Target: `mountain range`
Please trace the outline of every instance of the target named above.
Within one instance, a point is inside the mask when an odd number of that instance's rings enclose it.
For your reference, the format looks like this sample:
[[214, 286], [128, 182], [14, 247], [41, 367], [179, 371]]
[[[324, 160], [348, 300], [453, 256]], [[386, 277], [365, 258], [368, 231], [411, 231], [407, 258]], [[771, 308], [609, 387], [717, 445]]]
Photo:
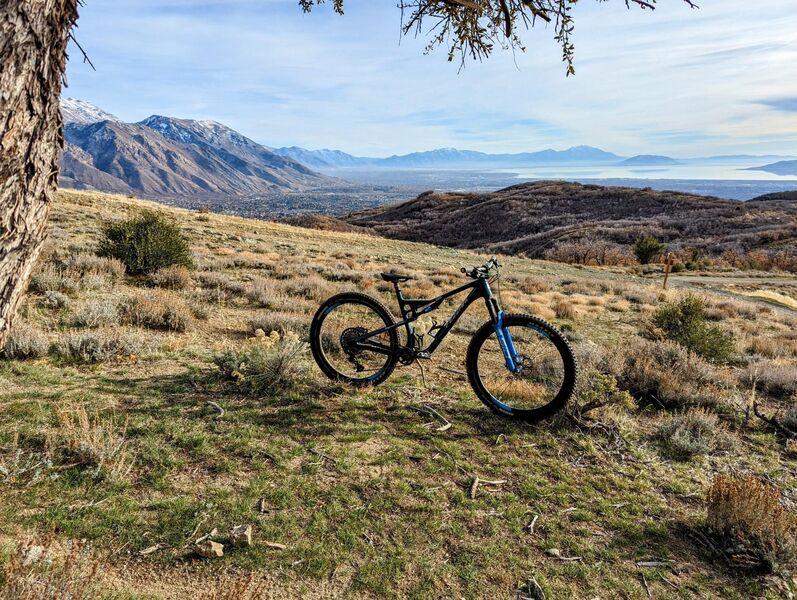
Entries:
[[342, 181], [316, 172], [291, 158], [279, 155], [224, 125], [213, 121], [200, 121], [153, 115], [137, 123], [124, 123], [112, 115], [88, 103], [68, 98], [61, 104], [65, 123], [65, 145], [61, 160], [60, 185], [67, 187], [130, 194], [159, 199], [175, 197], [210, 198], [230, 198], [342, 186]]
[[275, 153], [291, 158], [317, 169], [328, 169], [362, 167], [387, 168], [397, 169], [404, 168], [478, 167], [491, 167], [529, 165], [564, 164], [610, 164], [619, 162], [623, 157], [591, 146], [581, 145], [561, 151], [550, 149], [540, 151], [509, 154], [490, 154], [482, 152], [452, 148], [443, 148], [381, 158], [359, 157], [337, 150], [309, 150], [294, 146], [274, 149]]
[[726, 155], [692, 158], [674, 158], [667, 156], [644, 154], [626, 157], [588, 145], [581, 145], [562, 150], [549, 149], [533, 152], [495, 154], [452, 148], [443, 148], [381, 158], [355, 156], [339, 150], [310, 150], [296, 146], [276, 148], [272, 150], [277, 154], [291, 158], [314, 169], [325, 171], [358, 168], [412, 169], [479, 168], [509, 168], [562, 165], [573, 166], [603, 166], [636, 167], [670, 166], [688, 164], [732, 164], [772, 161], [781, 161], [777, 164], [753, 169], [764, 170], [779, 174], [797, 174], [797, 161], [783, 161], [792, 157], [773, 155], [758, 156], [754, 155]]
[[65, 124], [65, 142], [59, 182], [62, 186], [136, 195], [162, 200], [176, 199], [221, 202], [231, 198], [255, 198], [271, 194], [341, 191], [360, 193], [367, 188], [334, 177], [339, 174], [357, 179], [354, 169], [399, 173], [403, 170], [432, 171], [470, 169], [514, 168], [536, 166], [610, 166], [627, 167], [668, 166], [703, 162], [719, 164], [747, 161], [747, 165], [768, 160], [772, 163], [755, 169], [783, 175], [797, 175], [797, 162], [788, 157], [719, 156], [702, 159], [675, 159], [667, 156], [643, 155], [624, 157], [592, 146], [582, 145], [562, 150], [547, 149], [534, 152], [492, 154], [476, 151], [445, 148], [380, 158], [355, 156], [339, 150], [310, 150], [296, 146], [272, 148], [254, 141], [216, 121], [183, 119], [154, 115], [136, 123], [123, 122], [112, 114], [85, 101], [68, 98], [61, 101]]

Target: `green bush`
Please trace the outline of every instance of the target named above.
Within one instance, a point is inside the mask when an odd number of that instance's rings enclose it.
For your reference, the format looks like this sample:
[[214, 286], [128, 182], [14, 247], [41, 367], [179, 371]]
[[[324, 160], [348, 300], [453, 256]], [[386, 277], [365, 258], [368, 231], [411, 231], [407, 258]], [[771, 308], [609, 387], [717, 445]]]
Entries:
[[657, 309], [653, 317], [654, 324], [663, 331], [665, 336], [683, 346], [692, 352], [714, 363], [727, 363], [735, 351], [735, 340], [732, 333], [723, 331], [719, 326], [708, 324], [706, 319], [705, 304], [703, 300], [693, 295], [688, 295], [678, 301], [664, 304]]
[[103, 230], [103, 236], [98, 249], [98, 255], [118, 259], [124, 264], [129, 274], [134, 275], [152, 274], [163, 268], [176, 265], [192, 268], [193, 262], [188, 244], [177, 225], [155, 211], [144, 211], [139, 215], [121, 222], [106, 224]]
[[643, 236], [636, 239], [633, 245], [633, 253], [641, 264], [648, 264], [655, 258], [660, 255], [665, 251], [665, 245], [660, 242], [653, 236]]

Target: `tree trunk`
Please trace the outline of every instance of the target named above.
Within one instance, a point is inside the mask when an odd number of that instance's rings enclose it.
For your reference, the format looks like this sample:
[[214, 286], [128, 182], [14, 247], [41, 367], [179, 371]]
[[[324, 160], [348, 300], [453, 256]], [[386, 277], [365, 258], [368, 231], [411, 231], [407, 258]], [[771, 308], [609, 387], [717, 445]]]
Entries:
[[33, 267], [44, 243], [50, 199], [56, 186], [58, 169], [58, 154], [63, 142], [62, 121], [59, 106], [61, 88], [66, 62], [66, 50], [69, 33], [77, 18], [77, 0], [0, 0], [0, 349], [4, 344], [17, 308], [24, 295]]

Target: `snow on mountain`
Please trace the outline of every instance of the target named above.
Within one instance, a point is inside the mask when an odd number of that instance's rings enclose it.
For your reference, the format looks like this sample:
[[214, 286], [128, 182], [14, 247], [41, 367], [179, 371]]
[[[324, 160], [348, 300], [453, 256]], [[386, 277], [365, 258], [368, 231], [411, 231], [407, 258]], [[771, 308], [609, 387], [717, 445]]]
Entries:
[[86, 101], [72, 98], [62, 98], [60, 104], [61, 112], [65, 123], [75, 123], [86, 124], [104, 121], [119, 121], [119, 118]]

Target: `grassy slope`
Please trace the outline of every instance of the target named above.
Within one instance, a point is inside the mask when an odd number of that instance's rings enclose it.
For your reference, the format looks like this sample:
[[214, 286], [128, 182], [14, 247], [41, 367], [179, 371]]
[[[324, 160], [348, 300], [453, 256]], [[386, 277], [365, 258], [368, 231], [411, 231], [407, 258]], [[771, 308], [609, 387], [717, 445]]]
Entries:
[[[209, 319], [195, 321], [186, 334], [139, 331], [158, 347], [155, 353], [93, 366], [68, 365], [51, 358], [0, 363], [0, 464], [8, 464], [12, 447], [36, 459], [58, 427], [54, 408], [86, 408], [91, 416], [112, 420], [125, 435], [133, 470], [114, 483], [65, 464], [37, 468], [42, 475], [0, 479], [0, 535], [9, 540], [53, 531], [60, 540], [87, 538], [104, 556], [103, 585], [123, 598], [193, 598], [231, 569], [257, 572], [257, 591], [265, 597], [417, 597], [511, 598], [520, 584], [533, 575], [551, 598], [647, 598], [641, 572], [654, 597], [747, 598], [765, 592], [763, 580], [740, 576], [710, 557], [689, 531], [703, 516], [702, 500], [713, 472], [735, 468], [768, 474], [787, 488], [795, 488], [797, 471], [773, 436], [752, 426], [734, 431], [735, 445], [729, 452], [680, 464], [663, 457], [652, 437], [660, 417], [650, 410], [609, 411], [600, 420], [617, 424], [626, 442], [566, 425], [521, 426], [494, 417], [475, 400], [462, 376], [440, 368], [461, 369], [468, 335], [486, 316], [477, 307], [426, 369], [425, 386], [417, 367], [402, 368], [383, 387], [359, 393], [330, 384], [317, 375], [284, 397], [258, 399], [243, 395], [217, 379], [211, 356], [250, 335], [249, 318], [267, 313], [235, 295], [209, 304]], [[307, 322], [322, 297], [354, 286], [379, 295], [376, 272], [399, 265], [425, 276], [415, 288], [421, 294], [445, 287], [458, 280], [454, 267], [484, 260], [467, 252], [351, 234], [304, 230], [284, 225], [162, 208], [180, 220], [202, 268], [244, 283], [271, 265], [279, 310]], [[644, 325], [658, 297], [654, 285], [628, 275], [506, 257], [504, 301], [510, 307], [556, 319], [550, 307], [560, 300], [575, 305], [578, 318], [560, 322], [584, 348], [591, 340], [606, 348], [623, 348]], [[150, 205], [133, 199], [63, 191], [53, 206], [50, 252], [88, 251], [95, 245], [101, 219], [118, 218]], [[210, 563], [192, 557], [186, 541], [216, 528], [222, 533], [239, 523], [254, 523], [256, 540], [286, 544], [284, 551], [259, 544]], [[49, 330], [52, 338], [63, 334], [66, 315], [42, 308], [32, 295], [22, 312], [26, 320]], [[779, 313], [757, 311], [732, 323], [745, 337], [744, 321], [756, 321], [746, 331], [784, 331], [795, 322]], [[129, 280], [81, 293], [74, 307], [103, 298], [117, 300], [140, 290]], [[452, 420], [453, 428], [439, 433], [410, 406], [431, 405]], [[507, 481], [506, 485], [481, 487], [474, 500], [468, 493], [473, 476]], [[517, 289], [530, 276], [555, 287], [527, 294]], [[640, 569], [634, 562], [671, 559], [673, 567]], [[360, 283], [318, 281], [332, 273], [349, 273]], [[206, 302], [200, 291], [169, 292], [190, 302]], [[582, 560], [564, 561], [545, 554], [550, 547]], [[137, 552], [156, 544], [165, 548], [143, 557]], [[225, 416], [218, 417], [208, 401], [224, 406]], [[533, 534], [527, 527], [537, 515]]]

